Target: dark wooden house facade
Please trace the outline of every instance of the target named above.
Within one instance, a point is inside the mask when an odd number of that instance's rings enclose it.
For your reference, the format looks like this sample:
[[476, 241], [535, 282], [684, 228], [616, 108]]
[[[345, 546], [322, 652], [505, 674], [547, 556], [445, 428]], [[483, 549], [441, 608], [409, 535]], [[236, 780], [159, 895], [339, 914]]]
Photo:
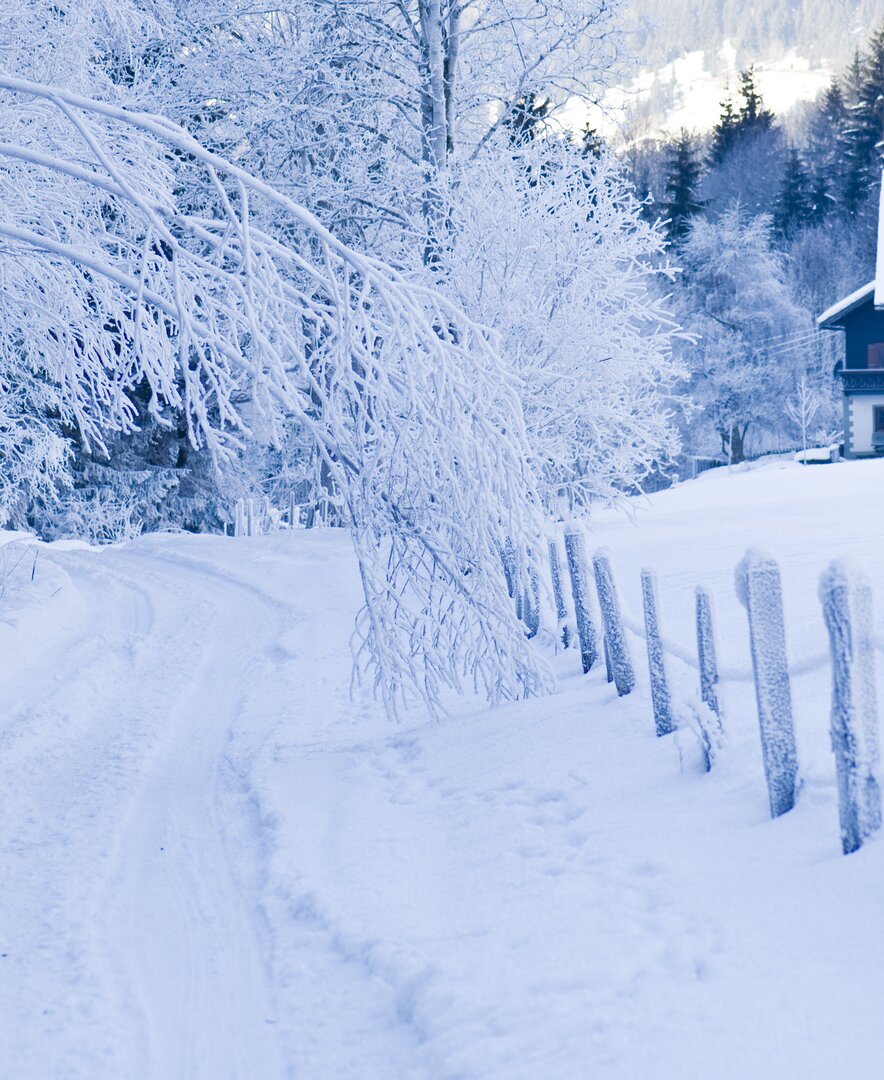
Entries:
[[871, 282], [823, 314], [818, 321], [820, 329], [845, 333], [845, 365], [837, 372], [842, 384], [844, 407], [844, 453], [847, 458], [864, 457], [884, 453], [884, 310], [876, 302], [876, 282]]

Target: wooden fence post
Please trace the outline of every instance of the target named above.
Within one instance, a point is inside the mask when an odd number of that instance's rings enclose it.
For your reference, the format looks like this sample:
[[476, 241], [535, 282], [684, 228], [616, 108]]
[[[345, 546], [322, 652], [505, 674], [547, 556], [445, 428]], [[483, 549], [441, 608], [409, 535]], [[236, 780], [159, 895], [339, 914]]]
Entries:
[[792, 701], [786, 653], [782, 594], [779, 568], [773, 559], [754, 551], [747, 554], [737, 568], [735, 577], [738, 595], [748, 614], [751, 647], [764, 765], [772, 817], [776, 817], [794, 808], [798, 769], [792, 710]]
[[574, 607], [578, 639], [580, 644], [582, 665], [584, 673], [588, 672], [596, 661], [598, 656], [596, 633], [590, 614], [588, 576], [583, 534], [575, 528], [570, 528], [565, 531], [564, 541], [571, 585], [571, 590]]
[[255, 535], [255, 523], [254, 500], [250, 497], [247, 504], [247, 534], [250, 538]]
[[262, 522], [261, 535], [269, 534], [271, 530], [271, 524], [272, 514], [269, 496], [264, 495], [262, 502], [262, 515], [261, 513]]
[[605, 637], [609, 652], [613, 680], [619, 696], [625, 696], [634, 689], [634, 673], [620, 613], [614, 580], [609, 557], [606, 551], [600, 550], [594, 555], [593, 562], [597, 592], [603, 620]]
[[879, 759], [878, 717], [875, 658], [873, 640], [873, 594], [869, 582], [859, 575], [854, 582], [853, 599], [854, 623], [856, 630], [856, 660], [857, 706], [860, 718], [860, 729], [863, 735], [867, 769], [865, 788], [866, 822], [870, 833], [881, 827], [882, 819], [881, 797], [876, 776]]
[[548, 548], [551, 578], [556, 612], [557, 624], [563, 648], [567, 649], [570, 644], [570, 631], [567, 620], [568, 614], [562, 579], [562, 570], [558, 540], [554, 539], [549, 541]]
[[716, 689], [719, 679], [711, 598], [704, 588], [698, 586], [695, 591], [696, 603], [696, 627], [698, 662], [700, 682], [700, 696], [707, 709], [706, 713], [698, 712], [697, 719], [701, 734], [707, 771], [711, 771], [721, 740], [722, 730], [721, 710]]
[[613, 669], [610, 651], [608, 643], [607, 636], [603, 633], [602, 638], [604, 659], [606, 671], [606, 681], [609, 683], [613, 683], [614, 679]]
[[719, 680], [711, 600], [709, 594], [701, 587], [696, 587], [696, 626], [701, 699], [718, 719], [720, 726], [721, 718], [720, 706], [715, 688]]
[[865, 581], [853, 575], [843, 563], [833, 562], [822, 576], [820, 583], [820, 598], [829, 635], [833, 674], [832, 682], [831, 739], [836, 761], [841, 839], [844, 855], [859, 850], [866, 838], [881, 826], [881, 799], [874, 771], [878, 748], [874, 660], [869, 639], [871, 632], [871, 590]]
[[291, 491], [289, 497], [289, 526], [293, 531], [296, 527], [296, 522], [297, 512], [294, 491]]
[[675, 731], [677, 726], [673, 718], [670, 692], [667, 684], [663, 646], [659, 628], [655, 575], [650, 570], [642, 570], [641, 575], [642, 594], [651, 692], [656, 734], [659, 738]]

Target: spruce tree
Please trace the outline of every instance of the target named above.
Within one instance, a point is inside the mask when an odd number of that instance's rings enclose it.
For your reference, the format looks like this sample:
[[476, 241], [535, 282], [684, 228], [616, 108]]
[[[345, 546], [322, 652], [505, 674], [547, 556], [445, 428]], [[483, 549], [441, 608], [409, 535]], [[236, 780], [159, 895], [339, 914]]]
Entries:
[[812, 174], [812, 192], [815, 221], [826, 219], [830, 212], [838, 213], [843, 209], [844, 193], [847, 186], [848, 159], [844, 133], [850, 128], [851, 114], [845, 99], [845, 94], [838, 80], [833, 80], [824, 92], [810, 117], [806, 142], [805, 159]]
[[683, 128], [677, 139], [671, 144], [666, 162], [666, 167], [662, 208], [668, 222], [666, 228], [670, 242], [677, 243], [686, 235], [691, 218], [702, 210], [703, 205], [697, 197], [697, 188], [703, 171], [692, 136]]
[[774, 227], [778, 236], [787, 239], [791, 238], [799, 228], [811, 223], [814, 207], [811, 179], [798, 149], [792, 147], [788, 153], [779, 191], [774, 206]]
[[582, 155], [596, 158], [600, 157], [604, 149], [604, 141], [602, 137], [594, 127], [587, 123], [581, 132], [579, 145]]
[[721, 166], [736, 146], [745, 144], [748, 139], [769, 132], [774, 125], [775, 115], [765, 107], [763, 98], [757, 85], [754, 68], [750, 66], [739, 74], [739, 109], [735, 108], [733, 100], [728, 96], [721, 104], [721, 115], [713, 131], [710, 159], [713, 166]]
[[769, 130], [773, 125], [775, 118], [774, 114], [765, 107], [760, 91], [757, 86], [754, 65], [740, 73], [740, 87], [739, 92], [742, 102], [739, 113], [739, 126], [741, 133], [750, 134]]
[[509, 115], [504, 121], [504, 126], [508, 128], [510, 140], [514, 145], [525, 146], [533, 139], [540, 135], [545, 121], [550, 110], [551, 104], [549, 100], [532, 93], [517, 100], [513, 105]]
[[727, 97], [720, 103], [721, 111], [719, 120], [713, 130], [710, 152], [710, 161], [713, 166], [722, 164], [735, 144], [739, 125], [739, 119], [731, 99]]

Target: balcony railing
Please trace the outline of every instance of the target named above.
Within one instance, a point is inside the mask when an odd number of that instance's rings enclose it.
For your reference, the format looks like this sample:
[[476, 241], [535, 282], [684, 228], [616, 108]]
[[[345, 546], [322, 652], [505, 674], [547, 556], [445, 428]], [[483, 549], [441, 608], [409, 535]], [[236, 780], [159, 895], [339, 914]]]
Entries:
[[848, 392], [884, 392], [884, 369], [854, 369], [847, 368], [839, 370], [839, 374], [842, 379], [844, 390]]

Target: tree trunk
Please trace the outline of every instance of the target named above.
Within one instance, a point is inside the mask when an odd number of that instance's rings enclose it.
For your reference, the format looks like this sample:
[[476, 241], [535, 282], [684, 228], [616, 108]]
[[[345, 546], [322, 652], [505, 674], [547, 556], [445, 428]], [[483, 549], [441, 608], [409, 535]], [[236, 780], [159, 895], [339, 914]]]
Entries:
[[729, 436], [729, 456], [731, 464], [737, 464], [745, 461], [745, 454], [744, 445], [748, 424], [740, 428], [739, 424], [734, 423], [731, 428]]
[[446, 77], [447, 59], [443, 29], [443, 18], [440, 0], [419, 0], [419, 10], [422, 62], [421, 110], [423, 157], [425, 168], [424, 216], [427, 234], [424, 257], [425, 264], [432, 266], [438, 264], [448, 216], [446, 205], [444, 176], [447, 164], [449, 149], [448, 113], [449, 97]]

